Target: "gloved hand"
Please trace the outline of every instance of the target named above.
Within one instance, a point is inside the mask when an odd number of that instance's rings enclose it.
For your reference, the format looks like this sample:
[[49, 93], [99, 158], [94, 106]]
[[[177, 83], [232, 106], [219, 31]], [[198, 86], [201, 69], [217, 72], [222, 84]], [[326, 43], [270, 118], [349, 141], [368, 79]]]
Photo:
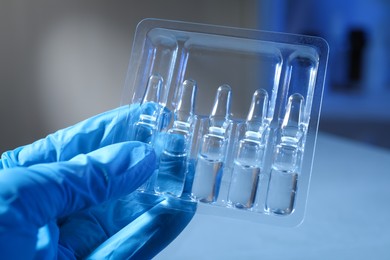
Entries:
[[2, 259], [16, 259], [89, 258], [93, 259], [112, 258], [135, 258], [150, 259], [172, 241], [190, 221], [196, 209], [196, 204], [190, 201], [178, 200], [150, 194], [130, 193], [148, 179], [155, 169], [156, 156], [152, 148], [143, 143], [126, 141], [129, 128], [125, 125], [133, 125], [133, 120], [139, 113], [139, 106], [135, 105], [107, 112], [55, 133], [34, 143], [3, 154], [0, 163], [0, 190], [0, 254]]

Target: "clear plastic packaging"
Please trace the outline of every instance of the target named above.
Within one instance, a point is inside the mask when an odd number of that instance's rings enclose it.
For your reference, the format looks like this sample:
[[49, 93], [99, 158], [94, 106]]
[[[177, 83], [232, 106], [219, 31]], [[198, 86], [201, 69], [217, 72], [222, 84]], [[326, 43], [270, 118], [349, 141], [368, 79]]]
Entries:
[[[294, 35], [154, 19], [145, 19], [138, 25], [133, 46], [123, 97], [123, 104], [140, 104], [142, 115], [127, 120], [135, 123], [126, 138], [149, 143], [160, 149], [158, 168], [153, 176], [139, 191], [178, 199], [198, 201], [197, 213], [213, 214], [284, 226], [298, 225], [303, 220], [313, 160], [328, 54], [328, 46], [325, 40], [317, 37]], [[183, 193], [186, 186], [191, 192]]]

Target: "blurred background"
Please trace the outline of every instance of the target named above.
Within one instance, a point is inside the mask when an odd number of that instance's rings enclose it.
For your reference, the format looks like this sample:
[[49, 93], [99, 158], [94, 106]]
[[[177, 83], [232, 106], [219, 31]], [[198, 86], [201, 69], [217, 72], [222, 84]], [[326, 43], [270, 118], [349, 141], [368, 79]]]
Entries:
[[151, 17], [284, 32], [322, 36], [330, 43], [330, 53], [320, 130], [343, 136], [378, 146], [390, 148], [390, 61], [390, 29], [390, 0], [346, 0], [342, 1], [286, 0], [260, 1], [248, 0], [194, 1], [168, 0], [164, 1], [138, 0], [117, 1], [87, 0], [83, 1], [21, 0], [1, 0], [0, 5], [0, 152], [31, 142], [52, 132], [119, 105], [131, 51], [132, 39], [137, 23], [144, 18]]

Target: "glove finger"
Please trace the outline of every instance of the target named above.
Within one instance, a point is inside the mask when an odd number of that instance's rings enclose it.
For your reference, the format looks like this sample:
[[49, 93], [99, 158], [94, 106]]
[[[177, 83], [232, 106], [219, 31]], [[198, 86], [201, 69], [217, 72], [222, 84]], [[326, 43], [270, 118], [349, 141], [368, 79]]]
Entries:
[[[68, 251], [72, 251], [77, 258], [83, 258], [89, 254], [94, 249], [129, 223], [136, 219], [159, 203], [164, 199], [159, 197], [137, 192], [134, 192], [122, 198], [114, 201], [109, 201], [102, 204], [73, 214], [59, 222], [61, 232], [59, 244]], [[78, 228], [82, 226], [82, 231]]]
[[54, 241], [58, 241], [59, 237], [59, 228], [57, 225], [56, 221], [51, 221], [51, 222], [44, 226], [40, 228], [39, 229], [37, 239], [37, 244], [35, 250], [35, 254], [34, 258], [37, 259], [54, 259], [57, 257], [58, 253], [58, 248], [57, 243], [53, 242]]
[[123, 106], [113, 110], [94, 116], [75, 125], [58, 131], [29, 145], [23, 146], [11, 151], [5, 152], [2, 156], [1, 160], [4, 168], [9, 168], [19, 166], [27, 167], [39, 163], [62, 161], [68, 160], [81, 153], [87, 153], [115, 142], [127, 141], [129, 135], [126, 132], [134, 120], [139, 117], [139, 105], [133, 105], [131, 106]]
[[[124, 226], [116, 233], [112, 235], [89, 255], [86, 259], [151, 259], [176, 238], [187, 225], [195, 214], [196, 208], [196, 203], [184, 200], [141, 193], [131, 201], [125, 209], [135, 208], [135, 214], [129, 214], [126, 222], [130, 223]], [[123, 219], [118, 223], [125, 223]], [[142, 206], [135, 206], [137, 204]]]
[[[157, 253], [171, 240], [165, 240], [170, 237], [174, 239], [187, 224], [190, 220], [195, 212], [196, 208], [196, 203], [189, 201], [187, 194], [181, 199], [168, 198], [146, 193], [134, 192], [122, 198], [114, 201], [109, 201], [97, 206], [89, 208], [71, 215], [59, 223], [61, 231], [60, 241], [59, 242], [64, 249], [74, 252], [76, 258], [84, 258], [101, 244], [119, 231], [133, 221], [138, 221], [144, 224], [131, 226], [134, 230], [129, 233], [136, 237], [132, 240], [121, 235], [116, 235], [120, 242], [123, 240], [123, 246], [118, 241], [110, 243], [106, 242], [107, 247], [100, 247], [98, 254], [118, 254], [107, 252], [115, 250], [113, 245], [122, 247], [123, 259], [127, 259], [127, 255], [135, 254], [133, 251], [143, 252], [144, 250]], [[160, 220], [164, 215], [168, 219], [173, 218], [172, 223], [168, 221], [169, 227], [163, 228], [164, 224]], [[145, 246], [150, 243], [155, 243], [152, 250], [141, 249]], [[186, 178], [192, 179], [193, 166]], [[146, 242], [149, 238], [154, 241]], [[190, 161], [191, 166], [194, 161]], [[78, 228], [82, 226], [82, 231]], [[142, 239], [137, 237], [142, 235]]]
[[3, 170], [0, 176], [0, 197], [7, 206], [7, 210], [0, 213], [0, 223], [7, 223], [17, 225], [11, 219], [16, 219], [25, 226], [29, 223], [37, 228], [43, 226], [51, 220], [68, 215], [72, 213], [101, 203], [110, 199], [118, 198], [133, 191], [147, 179], [152, 174], [155, 167], [155, 154], [149, 146], [138, 142], [124, 142], [105, 147], [85, 155], [79, 155], [69, 161], [55, 163], [34, 165], [28, 168], [18, 168]]

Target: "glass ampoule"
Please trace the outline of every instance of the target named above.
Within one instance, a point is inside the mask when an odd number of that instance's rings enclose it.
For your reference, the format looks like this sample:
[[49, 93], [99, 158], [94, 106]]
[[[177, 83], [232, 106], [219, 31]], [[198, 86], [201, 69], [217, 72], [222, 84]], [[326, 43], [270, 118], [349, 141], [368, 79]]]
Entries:
[[228, 197], [228, 203], [238, 208], [251, 208], [253, 205], [255, 200], [258, 184], [259, 177], [262, 166], [266, 143], [268, 124], [267, 118], [268, 98], [268, 93], [263, 89], [258, 89], [253, 95], [251, 104], [245, 124], [245, 134], [238, 143], [237, 153], [235, 157]]
[[147, 143], [152, 143], [154, 135], [157, 130], [158, 126], [158, 120], [161, 112], [161, 108], [159, 104], [161, 91], [163, 86], [163, 79], [159, 74], [154, 74], [149, 77], [147, 85], [142, 101], [141, 105], [141, 110], [139, 120], [134, 124], [133, 128], [134, 134], [132, 139], [136, 141]]
[[[161, 91], [163, 86], [163, 79], [159, 74], [154, 74], [149, 77], [148, 81], [142, 101], [140, 105], [140, 113], [139, 120], [133, 124], [133, 136], [132, 140], [152, 144], [154, 140], [155, 135], [158, 129], [158, 123], [162, 108], [159, 104]], [[139, 187], [139, 190], [143, 192], [148, 191], [152, 191], [154, 186], [155, 174], [153, 174], [146, 182]]]
[[297, 189], [298, 175], [301, 157], [301, 142], [305, 133], [305, 129], [303, 121], [304, 99], [302, 95], [295, 93], [289, 97], [284, 118], [281, 126], [279, 140], [275, 149], [268, 187], [266, 202], [266, 211], [274, 214], [283, 215], [291, 214], [294, 209], [295, 198]]
[[227, 85], [221, 85], [217, 91], [213, 108], [209, 117], [209, 126], [205, 135], [203, 135], [200, 150], [198, 155], [191, 195], [193, 198], [202, 202], [210, 203], [217, 200], [220, 185], [222, 177], [223, 162], [224, 162], [228, 142], [226, 134], [227, 130], [230, 125], [229, 114], [230, 114], [231, 88]]
[[169, 194], [177, 197], [181, 196], [183, 191], [188, 168], [187, 161], [192, 135], [192, 125], [194, 120], [195, 98], [196, 98], [197, 86], [195, 80], [185, 80], [181, 86], [179, 93], [179, 100], [176, 108], [174, 111], [174, 117], [173, 126], [167, 131], [167, 135], [163, 138], [165, 139], [163, 151], [160, 156], [159, 170], [155, 187], [155, 191], [158, 193]]

